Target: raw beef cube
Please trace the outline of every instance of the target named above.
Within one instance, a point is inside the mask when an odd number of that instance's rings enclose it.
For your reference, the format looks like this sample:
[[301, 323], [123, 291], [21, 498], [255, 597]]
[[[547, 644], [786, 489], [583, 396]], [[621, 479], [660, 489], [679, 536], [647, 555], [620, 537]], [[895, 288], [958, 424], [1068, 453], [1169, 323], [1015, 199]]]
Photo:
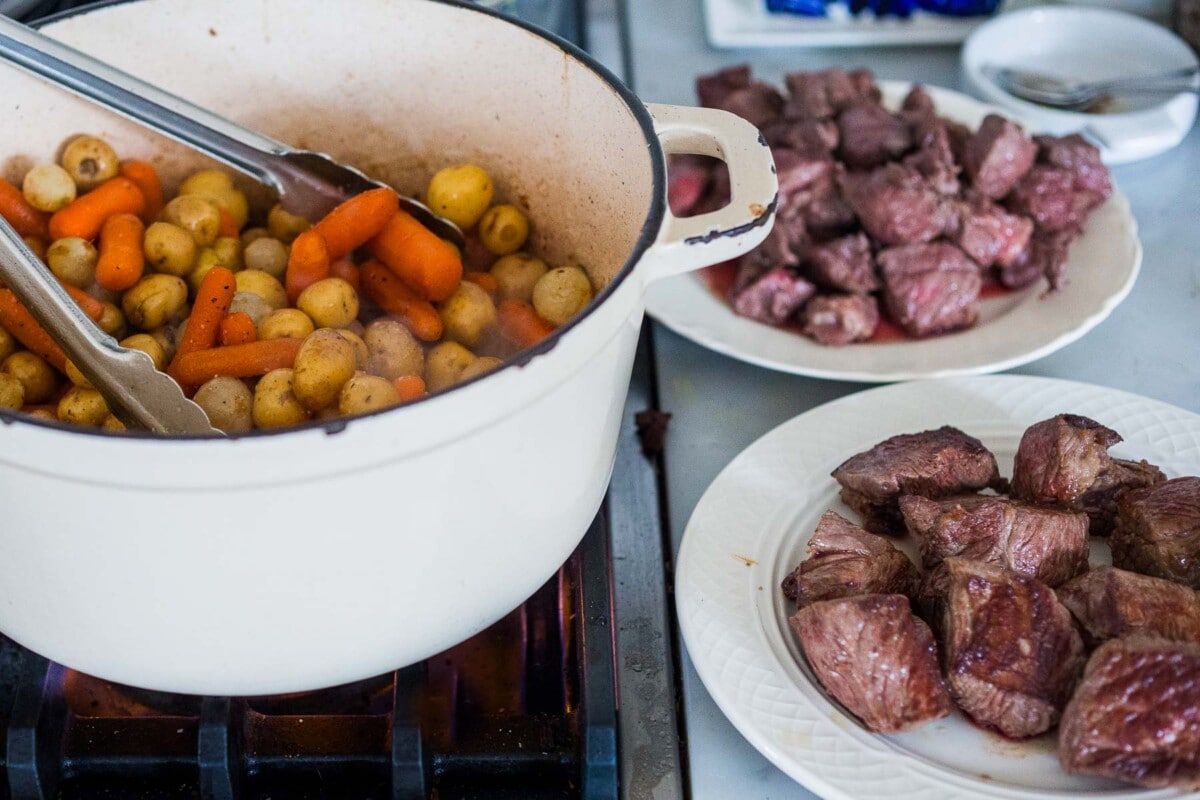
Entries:
[[1199, 645], [1133, 637], [1106, 642], [1091, 655], [1079, 686], [1064, 713], [1059, 733], [1059, 761], [1066, 772], [1110, 777], [1147, 787], [1174, 787], [1181, 790], [1200, 789], [1200, 649]]
[[775, 268], [768, 271], [741, 291], [733, 301], [734, 311], [738, 314], [771, 325], [780, 325], [788, 321], [816, 291], [814, 286], [803, 278], [783, 268]]
[[890, 247], [876, 255], [884, 280], [884, 297], [889, 314], [910, 334], [918, 337], [948, 332], [973, 325], [978, 316], [982, 279], [979, 267], [954, 245], [944, 242]]
[[983, 196], [974, 195], [963, 205], [958, 232], [955, 241], [962, 250], [983, 268], [997, 263], [1002, 269], [1014, 263], [1026, 252], [1034, 227], [1033, 222], [1029, 218], [1010, 214]]
[[965, 145], [964, 157], [964, 168], [974, 187], [987, 197], [998, 199], [1007, 195], [1032, 166], [1037, 155], [1037, 147], [1016, 123], [995, 114], [989, 114], [975, 133], [970, 136]]
[[1034, 141], [1039, 147], [1039, 161], [1068, 170], [1074, 175], [1074, 188], [1095, 193], [1106, 199], [1112, 194], [1112, 185], [1109, 171], [1102, 161], [1099, 150], [1077, 133], [1062, 137], [1044, 136], [1035, 136]]
[[864, 293], [877, 290], [880, 285], [871, 251], [869, 239], [861, 232], [807, 248], [806, 255], [809, 276], [819, 285], [849, 293]]
[[818, 601], [868, 594], [901, 594], [912, 597], [919, 586], [920, 576], [912, 562], [888, 540], [866, 531], [833, 511], [825, 511], [808, 545], [808, 557], [782, 582], [782, 590], [787, 597], [802, 607]]
[[1096, 192], [1075, 189], [1075, 177], [1070, 170], [1038, 163], [1020, 180], [1006, 201], [1011, 211], [1032, 218], [1039, 230], [1047, 232], [1066, 231], [1077, 232], [1082, 229], [1091, 210], [1103, 202], [1103, 197]]
[[952, 220], [952, 209], [916, 169], [893, 162], [869, 172], [848, 172], [839, 177], [842, 194], [868, 234], [885, 245], [929, 241], [941, 235]]
[[803, 332], [823, 345], [844, 345], [869, 339], [874, 333], [879, 321], [878, 304], [873, 296], [865, 294], [829, 294], [814, 296], [805, 307]]
[[908, 126], [905, 121], [876, 104], [859, 104], [850, 106], [841, 112], [837, 119], [840, 137], [839, 153], [844, 162], [852, 168], [870, 168], [897, 158], [910, 148], [912, 143]]
[[1116, 525], [1110, 540], [1114, 566], [1174, 581], [1195, 589], [1200, 589], [1200, 477], [1180, 477], [1149, 487], [1128, 491], [1119, 499]]
[[950, 713], [952, 706], [938, 663], [937, 645], [928, 626], [913, 615], [907, 597], [893, 594], [863, 596], [818, 602], [800, 609], [789, 621], [817, 678], [827, 691], [871, 731], [893, 733], [909, 730]]
[[1058, 598], [1072, 613], [1094, 643], [1134, 634], [1142, 634], [1178, 641], [1200, 643], [1200, 596], [1194, 591], [1171, 581], [1105, 566], [1095, 568], [1057, 588]]
[[749, 86], [751, 79], [751, 68], [747, 63], [726, 68], [707, 76], [701, 76], [696, 79], [696, 89], [700, 105], [710, 108], [722, 108], [727, 96], [734, 91]]
[[976, 722], [1014, 739], [1036, 736], [1056, 725], [1084, 662], [1083, 644], [1068, 610], [1057, 601], [1054, 591], [1043, 583], [997, 565], [951, 558], [945, 560], [948, 576], [948, 588], [943, 607], [944, 663], [951, 694], [958, 706]]

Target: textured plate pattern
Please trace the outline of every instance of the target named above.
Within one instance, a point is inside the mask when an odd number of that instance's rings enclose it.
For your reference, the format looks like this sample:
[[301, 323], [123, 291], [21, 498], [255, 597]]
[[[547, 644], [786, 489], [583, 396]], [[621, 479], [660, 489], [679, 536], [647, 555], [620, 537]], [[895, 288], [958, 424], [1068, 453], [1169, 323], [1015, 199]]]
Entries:
[[766, 434], [726, 467], [703, 496], [687, 526], [677, 564], [676, 595], [682, 635], [699, 675], [721, 709], [748, 740], [782, 770], [823, 797], [860, 800], [1013, 798], [1044, 800], [1082, 797], [1127, 798], [1182, 798], [1172, 791], [1147, 791], [1112, 782], [1065, 775], [1058, 766], [1053, 735], [1017, 745], [981, 731], [957, 715], [901, 736], [880, 736], [869, 733], [832, 703], [810, 677], [788, 628], [778, 581], [799, 561], [821, 511], [838, 506], [836, 485], [828, 473], [847, 457], [893, 434], [952, 424], [982, 439], [996, 454], [1003, 472], [1011, 475], [1011, 461], [1022, 432], [1030, 423], [1067, 411], [1094, 417], [1126, 437], [1113, 454], [1157, 462], [1169, 476], [1200, 473], [1200, 415], [1128, 393], [1079, 383], [1017, 376], [992, 376], [909, 383], [859, 393], [807, 412]]
[[[1085, 232], [1071, 247], [1065, 288], [1047, 296], [1044, 280], [1024, 290], [983, 300], [978, 324], [968, 330], [927, 339], [827, 347], [794, 332], [774, 328], [734, 314], [728, 304], [714, 296], [699, 275], [684, 275], [656, 283], [647, 290], [647, 312], [668, 327], [710, 349], [759, 366], [816, 377], [863, 382], [881, 382], [977, 374], [1006, 370], [1041, 358], [1079, 339], [1111, 314], [1132, 289], [1141, 265], [1142, 250], [1127, 199], [1118, 191], [1092, 215]], [[940, 113], [975, 128], [989, 112], [1013, 114], [981, 103], [959, 92], [928, 86]], [[912, 85], [904, 82], [881, 81], [885, 104], [895, 108]]]

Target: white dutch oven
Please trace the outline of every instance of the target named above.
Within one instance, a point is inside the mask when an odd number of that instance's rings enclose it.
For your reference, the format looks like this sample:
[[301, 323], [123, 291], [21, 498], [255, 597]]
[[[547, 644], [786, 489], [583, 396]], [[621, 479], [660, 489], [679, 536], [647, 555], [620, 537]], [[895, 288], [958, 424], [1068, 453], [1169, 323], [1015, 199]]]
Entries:
[[[576, 546], [600, 504], [609, 477], [648, 281], [743, 254], [767, 234], [776, 187], [770, 154], [751, 126], [722, 112], [642, 104], [584, 53], [489, 13], [450, 0], [148, 0], [114, 4], [49, 24], [44, 32], [281, 140], [330, 153], [414, 195], [438, 166], [470, 160], [488, 165], [502, 195], [527, 205], [536, 226], [536, 246], [555, 263], [582, 263], [603, 291], [580, 318], [500, 371], [406, 408], [326, 427], [216, 441], [113, 437], [4, 418], [0, 436], [0, 630], [38, 653], [97, 676], [160, 690], [224, 694], [271, 693], [315, 688], [369, 676], [427, 657], [479, 631], [519, 604], [554, 572]], [[79, 131], [104, 135], [122, 155], [156, 161], [169, 188], [206, 161], [186, 150], [7, 67], [0, 67], [0, 173], [13, 180], [32, 163], [52, 160], [61, 142]], [[680, 220], [667, 213], [664, 153], [697, 152], [725, 158], [733, 176], [733, 203], [707, 216]]]

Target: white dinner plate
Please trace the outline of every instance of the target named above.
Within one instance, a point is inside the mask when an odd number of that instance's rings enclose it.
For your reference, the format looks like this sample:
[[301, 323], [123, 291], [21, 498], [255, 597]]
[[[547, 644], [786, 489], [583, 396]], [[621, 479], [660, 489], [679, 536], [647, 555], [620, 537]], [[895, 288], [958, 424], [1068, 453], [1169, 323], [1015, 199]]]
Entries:
[[[1071, 245], [1064, 288], [1048, 295], [1044, 279], [1022, 290], [981, 300], [980, 319], [971, 329], [925, 339], [859, 343], [840, 347], [824, 346], [796, 332], [772, 327], [735, 314], [727, 302], [714, 294], [701, 273], [684, 274], [652, 284], [646, 295], [647, 313], [667, 327], [712, 350], [757, 365], [791, 373], [844, 381], [881, 382], [978, 374], [1005, 370], [1039, 359], [1079, 339], [1106, 318], [1130, 292], [1140, 269], [1142, 250], [1129, 204], [1118, 188], [1104, 205], [1092, 212], [1084, 233]], [[927, 86], [940, 114], [976, 128], [988, 113], [1010, 114], [948, 89]], [[912, 85], [904, 82], [880, 81], [886, 106], [897, 107]]]
[[968, 723], [960, 713], [898, 736], [871, 734], [828, 699], [808, 669], [786, 620], [792, 609], [779, 588], [782, 580], [800, 562], [820, 514], [832, 507], [853, 520], [858, 517], [838, 501], [836, 483], [829, 473], [850, 456], [890, 436], [951, 424], [982, 440], [996, 456], [1003, 474], [1011, 475], [1012, 458], [1026, 426], [1064, 411], [1086, 415], [1118, 431], [1126, 440], [1111, 451], [1122, 458], [1148, 459], [1171, 477], [1200, 473], [1200, 415], [1132, 394], [1080, 383], [1020, 376], [986, 376], [899, 384], [854, 394], [798, 416], [763, 436], [728, 464], [701, 498], [686, 528], [676, 566], [676, 603], [682, 637], [700, 678], [722, 711], [754, 747], [790, 776], [827, 800], [1023, 800], [1200, 798], [1200, 793], [1182, 794], [1169, 790], [1146, 790], [1107, 780], [1067, 775], [1058, 765], [1054, 733], [1023, 743], [1008, 741]]

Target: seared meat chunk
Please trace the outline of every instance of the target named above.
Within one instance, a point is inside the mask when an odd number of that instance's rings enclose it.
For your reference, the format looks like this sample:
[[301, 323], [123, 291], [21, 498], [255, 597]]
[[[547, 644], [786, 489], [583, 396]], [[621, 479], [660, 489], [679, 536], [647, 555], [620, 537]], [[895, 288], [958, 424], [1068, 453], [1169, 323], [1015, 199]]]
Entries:
[[912, 614], [907, 596], [878, 594], [818, 602], [800, 609], [789, 621], [817, 678], [825, 689], [871, 731], [894, 734], [949, 715], [952, 707], [938, 664], [937, 645], [928, 626]]
[[751, 82], [751, 67], [747, 64], [741, 64], [723, 69], [710, 75], [700, 76], [696, 79], [696, 89], [699, 101], [702, 106], [710, 108], [723, 108], [726, 99], [732, 92], [749, 86]]
[[979, 129], [966, 140], [964, 156], [964, 168], [974, 187], [988, 198], [999, 199], [1008, 194], [1034, 163], [1037, 153], [1037, 147], [1016, 123], [995, 114], [989, 114], [983, 121]]
[[964, 497], [934, 500], [912, 495], [900, 498], [899, 505], [907, 530], [919, 542], [924, 567], [933, 569], [947, 557], [957, 557], [1003, 565], [1021, 574], [1036, 578], [1053, 587], [1078, 575], [1087, 568], [1088, 550], [1088, 521], [1085, 515], [1032, 506], [993, 496], [969, 495]]
[[1037, 136], [1033, 138], [1039, 149], [1039, 161], [1068, 170], [1074, 175], [1074, 189], [1093, 192], [1106, 199], [1112, 194], [1111, 177], [1109, 171], [1102, 161], [1099, 150], [1079, 134], [1072, 134], [1063, 137], [1045, 136]]
[[943, 233], [953, 220], [953, 209], [926, 181], [916, 169], [893, 162], [869, 172], [849, 172], [838, 177], [842, 195], [869, 235], [884, 244], [900, 244], [930, 241]]
[[771, 325], [780, 325], [786, 322], [803, 307], [816, 290], [808, 281], [784, 268], [773, 268], [763, 274], [739, 292], [733, 302], [734, 311], [738, 314]]
[[951, 558], [945, 560], [949, 580], [942, 621], [946, 675], [952, 697], [960, 708], [978, 723], [1015, 739], [1031, 737], [1047, 731], [1056, 724], [1084, 662], [1083, 644], [1067, 609], [1058, 602], [1053, 590], [1040, 581], [996, 565]]
[[1044, 232], [1035, 228], [1027, 246], [1009, 265], [1000, 266], [999, 275], [1000, 282], [1009, 289], [1018, 289], [1029, 285], [1044, 276], [1048, 279], [1052, 290], [1059, 288], [1063, 272], [1066, 265], [1070, 243], [1074, 236], [1074, 231]]
[[1110, 533], [1115, 523], [1119, 500], [1127, 491], [1163, 483], [1167, 478], [1159, 468], [1144, 461], [1132, 461], [1113, 458], [1086, 493], [1071, 504], [1072, 508], [1085, 512], [1090, 518], [1090, 534], [1104, 537]]
[[910, 597], [915, 594], [920, 582], [919, 574], [911, 561], [888, 540], [870, 533], [833, 511], [825, 511], [808, 545], [808, 557], [782, 582], [782, 590], [787, 597], [801, 606], [820, 601], [867, 594], [902, 594]]
[[780, 118], [784, 104], [784, 98], [772, 85], [762, 82], [753, 82], [747, 86], [736, 89], [729, 93], [717, 107], [741, 117], [757, 127], [762, 127]]
[[1128, 491], [1119, 499], [1116, 526], [1110, 540], [1114, 566], [1171, 580], [1194, 589], [1200, 589], [1200, 477], [1180, 477], [1149, 487]]
[[921, 116], [912, 124], [913, 136], [918, 150], [904, 158], [905, 165], [917, 170], [928, 182], [931, 187], [941, 194], [950, 196], [958, 194], [961, 188], [959, 178], [960, 169], [953, 154], [948, 124], [943, 120], [935, 116]]
[[804, 157], [829, 157], [839, 144], [839, 135], [837, 123], [833, 120], [809, 118], [807, 119], [780, 119], [763, 127], [762, 132], [769, 145], [774, 148], [791, 150]]
[[1058, 598], [1073, 614], [1094, 643], [1135, 634], [1144, 634], [1177, 641], [1200, 643], [1200, 595], [1192, 590], [1171, 581], [1106, 566], [1094, 568], [1058, 588]]
[[902, 102], [901, 111], [907, 115], [918, 116], [932, 116], [936, 114], [936, 109], [933, 101], [924, 87], [917, 83], [910, 90]]
[[1064, 713], [1059, 734], [1059, 761], [1066, 772], [1114, 778], [1147, 787], [1200, 788], [1200, 646], [1138, 637], [1108, 641], [1092, 654], [1079, 686]]
[[849, 73], [838, 68], [820, 72], [797, 72], [786, 75], [784, 80], [790, 94], [785, 107], [785, 115], [790, 118], [815, 118], [819, 119], [833, 117], [844, 108], [857, 103], [880, 103], [880, 93], [869, 70], [859, 70]]
[[1020, 181], [1006, 200], [1008, 207], [1015, 213], [1031, 217], [1040, 231], [1049, 232], [1063, 231], [1078, 232], [1082, 228], [1090, 211], [1103, 202], [1104, 198], [1097, 192], [1075, 189], [1075, 175], [1069, 170], [1044, 164], [1035, 164]]
[[873, 291], [880, 287], [868, 238], [861, 232], [807, 248], [806, 255], [809, 276], [818, 284], [836, 290], [853, 293], [863, 293]]
[[982, 195], [972, 194], [962, 207], [959, 226], [955, 240], [959, 247], [972, 259], [982, 267], [998, 264], [1002, 269], [1014, 263], [1025, 253], [1034, 229], [1033, 220], [1008, 213]]
[[867, 519], [866, 530], [884, 534], [897, 534], [903, 531], [897, 503], [901, 495], [919, 495], [936, 499], [1001, 485], [996, 459], [980, 441], [951, 426], [944, 426], [939, 429], [890, 437], [864, 452], [854, 455], [834, 470], [832, 475], [841, 487], [840, 498]]
[[946, 242], [936, 242], [891, 247], [878, 253], [877, 258], [884, 280], [884, 298], [889, 314], [911, 335], [920, 337], [970, 327], [978, 317], [982, 278], [979, 267], [958, 248]]
[[874, 333], [879, 321], [878, 304], [873, 296], [865, 294], [830, 294], [816, 296], [809, 301], [804, 310], [804, 333], [824, 345], [844, 345], [869, 339]]
[[864, 169], [874, 167], [898, 157], [910, 148], [912, 143], [908, 125], [900, 118], [875, 103], [861, 103], [850, 106], [841, 112], [837, 119], [840, 137], [839, 153], [844, 162], [852, 168]]
[[668, 188], [668, 196], [671, 212], [677, 216], [687, 216], [700, 202], [708, 190], [712, 174], [712, 169], [717, 160], [705, 156], [693, 155], [671, 155], [668, 162], [669, 181]]

